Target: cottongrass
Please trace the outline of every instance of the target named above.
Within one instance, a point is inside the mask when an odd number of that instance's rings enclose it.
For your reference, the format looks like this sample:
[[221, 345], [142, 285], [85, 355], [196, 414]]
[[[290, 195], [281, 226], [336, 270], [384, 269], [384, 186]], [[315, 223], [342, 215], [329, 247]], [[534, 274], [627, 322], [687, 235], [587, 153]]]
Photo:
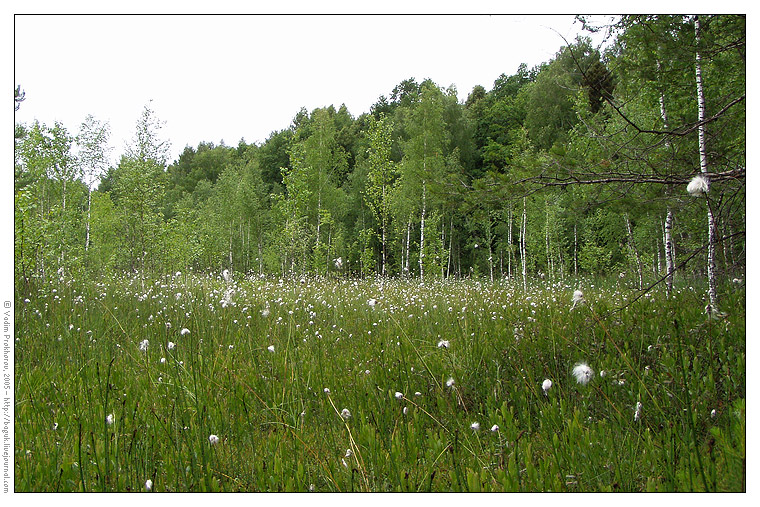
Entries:
[[582, 291], [580, 290], [575, 290], [573, 294], [571, 310], [575, 308], [576, 306], [584, 301], [584, 296]]
[[637, 402], [636, 405], [635, 409], [634, 418], [635, 422], [640, 420], [643, 406], [641, 402]]
[[687, 186], [687, 192], [691, 195], [697, 197], [701, 196], [705, 194], [709, 191], [709, 181], [703, 174], [698, 174], [693, 178]]
[[574, 366], [573, 373], [575, 377], [578, 384], [585, 385], [593, 378], [594, 372], [587, 364], [583, 363], [579, 363]]

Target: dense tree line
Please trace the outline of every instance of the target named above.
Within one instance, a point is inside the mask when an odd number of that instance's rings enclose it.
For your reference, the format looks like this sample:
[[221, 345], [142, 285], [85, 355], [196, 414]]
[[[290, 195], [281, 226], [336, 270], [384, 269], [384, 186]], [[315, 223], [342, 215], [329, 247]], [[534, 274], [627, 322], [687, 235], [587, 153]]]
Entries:
[[[745, 262], [745, 17], [739, 16], [626, 16], [608, 28], [614, 39], [602, 54], [583, 36], [563, 46], [552, 60], [531, 69], [522, 64], [513, 75], [499, 75], [490, 91], [479, 85], [460, 103], [455, 87], [444, 88], [429, 80], [407, 79], [376, 101], [370, 111], [355, 117], [343, 106], [298, 111], [290, 125], [259, 144], [187, 146], [171, 164], [159, 121], [148, 104], [137, 122], [134, 139], [117, 164], [107, 167], [108, 126], [89, 116], [74, 135], [62, 125], [16, 125], [15, 214], [15, 267], [18, 280], [61, 278], [128, 270], [146, 273], [192, 269], [299, 276], [305, 273], [418, 277], [557, 277], [625, 272], [641, 287], [662, 277], [670, 290], [674, 276], [706, 275], [739, 276]], [[688, 183], [700, 173], [709, 181], [709, 191], [696, 198], [685, 191]]]

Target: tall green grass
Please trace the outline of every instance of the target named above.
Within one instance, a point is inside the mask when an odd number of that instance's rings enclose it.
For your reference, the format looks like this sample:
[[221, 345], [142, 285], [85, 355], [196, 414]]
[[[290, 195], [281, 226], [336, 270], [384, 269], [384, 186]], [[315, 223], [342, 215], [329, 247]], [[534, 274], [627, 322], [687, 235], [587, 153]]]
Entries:
[[[594, 281], [584, 281], [585, 302], [570, 311], [574, 284], [539, 282], [527, 291], [508, 283], [329, 280], [224, 279], [180, 273], [153, 281], [124, 277], [98, 283], [76, 283], [21, 289], [16, 303], [15, 386], [15, 491], [145, 491], [149, 479], [152, 491], [737, 491], [745, 490], [745, 297], [742, 287], [726, 287], [721, 294], [725, 318], [708, 320], [703, 312], [703, 287], [683, 287], [670, 298], [656, 291], [625, 307], [636, 293], [614, 281], [594, 288]], [[577, 384], [571, 370], [582, 361], [596, 372], [588, 385]], [[548, 392], [541, 389], [544, 378], [553, 381]]]

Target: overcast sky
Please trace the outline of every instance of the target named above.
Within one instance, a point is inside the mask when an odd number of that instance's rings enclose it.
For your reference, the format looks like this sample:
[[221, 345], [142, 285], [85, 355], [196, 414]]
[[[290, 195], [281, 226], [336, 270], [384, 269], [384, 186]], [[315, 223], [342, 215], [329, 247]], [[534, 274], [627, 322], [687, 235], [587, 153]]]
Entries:
[[345, 103], [354, 118], [368, 111], [381, 95], [389, 96], [393, 87], [406, 78], [431, 79], [441, 86], [455, 85], [462, 101], [478, 83], [489, 90], [500, 73], [514, 74], [521, 62], [531, 67], [551, 59], [567, 39], [572, 41], [582, 29], [572, 16], [515, 15], [493, 16], [142, 16], [15, 15], [15, 43], [14, 82], [27, 93], [14, 121], [30, 123], [36, 119], [50, 126], [58, 120], [74, 135], [88, 113], [111, 125], [114, 161], [131, 139], [142, 109], [149, 101], [158, 118], [166, 123], [161, 135], [172, 143], [172, 161], [188, 145], [195, 147], [201, 140], [235, 146], [242, 137], [248, 143], [264, 141], [273, 131], [287, 128], [301, 107], [314, 108]]

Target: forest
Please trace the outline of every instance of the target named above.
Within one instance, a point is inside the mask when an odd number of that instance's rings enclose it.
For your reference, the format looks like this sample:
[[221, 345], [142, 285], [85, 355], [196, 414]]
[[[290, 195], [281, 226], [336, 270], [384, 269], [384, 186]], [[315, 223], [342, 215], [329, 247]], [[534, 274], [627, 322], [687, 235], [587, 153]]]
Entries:
[[[429, 80], [406, 79], [357, 117], [344, 106], [296, 111], [291, 124], [256, 145], [241, 140], [237, 146], [207, 142], [185, 147], [177, 160], [168, 161], [170, 141], [162, 138], [162, 123], [148, 103], [139, 117], [130, 146], [116, 157], [109, 150], [109, 124], [91, 115], [75, 130], [61, 124], [15, 124], [15, 278], [18, 283], [98, 277], [114, 273], [137, 272], [146, 276], [185, 270], [242, 273], [261, 277], [342, 276], [434, 279], [471, 278], [530, 280], [589, 275], [625, 278], [640, 290], [659, 282], [671, 289], [675, 279], [709, 281], [709, 302], [717, 312], [717, 284], [743, 276], [745, 263], [746, 23], [744, 15], [682, 16], [623, 16], [613, 26], [585, 28], [610, 31], [610, 42], [601, 53], [585, 36], [566, 43], [549, 62], [498, 76], [490, 89], [476, 85], [462, 103], [454, 85], [445, 88]], [[15, 96], [17, 109], [27, 100], [19, 84]]]

